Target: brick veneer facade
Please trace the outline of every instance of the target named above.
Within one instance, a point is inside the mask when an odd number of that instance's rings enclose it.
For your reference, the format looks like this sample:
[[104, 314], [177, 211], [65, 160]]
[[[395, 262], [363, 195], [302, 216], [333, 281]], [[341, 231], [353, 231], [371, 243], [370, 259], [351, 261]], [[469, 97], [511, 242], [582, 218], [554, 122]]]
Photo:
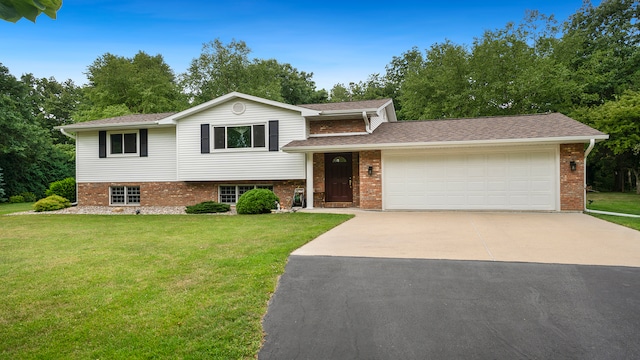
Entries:
[[[305, 187], [305, 180], [294, 180], [290, 181], [237, 181], [215, 182], [151, 182], [129, 183], [78, 183], [79, 206], [109, 206], [109, 186], [140, 186], [141, 196], [141, 206], [186, 206], [209, 200], [218, 201], [218, 190], [220, 185], [248, 185], [252, 184], [273, 185], [275, 194], [281, 199], [281, 205], [285, 208], [291, 207], [294, 188]], [[314, 207], [340, 207], [351, 206], [365, 209], [382, 210], [382, 193], [381, 150], [352, 152], [353, 203], [325, 203], [325, 160], [324, 153], [314, 153], [313, 158]], [[560, 211], [582, 211], [584, 206], [584, 144], [561, 144], [560, 149]], [[571, 172], [570, 161], [576, 161], [576, 170]], [[372, 165], [372, 175], [368, 174], [368, 167]]]
[[305, 180], [293, 180], [289, 181], [236, 181], [214, 182], [134, 182], [112, 183], [78, 183], [78, 205], [83, 206], [109, 206], [109, 187], [114, 186], [140, 186], [140, 206], [185, 206], [211, 200], [218, 201], [218, 190], [220, 185], [249, 185], [254, 184], [273, 185], [274, 192], [280, 199], [282, 208], [290, 208], [292, 203], [294, 190], [298, 187], [304, 187]]
[[324, 134], [339, 133], [362, 132], [366, 132], [366, 127], [363, 119], [342, 119], [338, 120], [311, 120], [309, 123], [309, 134]]
[[[582, 211], [584, 208], [584, 176], [585, 172], [584, 155], [584, 144], [579, 143], [577, 144], [560, 144], [560, 203], [561, 211]], [[571, 160], [576, 162], [576, 170], [571, 172], [570, 164]]]
[[[365, 209], [382, 209], [382, 184], [381, 161], [381, 150], [374, 150], [372, 151], [364, 151], [360, 152], [360, 164], [359, 168], [360, 188], [360, 208]], [[368, 175], [368, 167], [372, 165], [372, 175]]]

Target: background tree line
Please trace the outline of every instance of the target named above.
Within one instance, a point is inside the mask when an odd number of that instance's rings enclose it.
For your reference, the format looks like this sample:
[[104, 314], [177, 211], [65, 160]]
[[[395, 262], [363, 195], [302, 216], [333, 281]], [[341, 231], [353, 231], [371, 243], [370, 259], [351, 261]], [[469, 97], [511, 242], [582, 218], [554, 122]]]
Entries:
[[4, 173], [5, 193], [11, 195], [27, 191], [42, 195], [49, 182], [74, 174], [73, 141], [52, 129], [58, 125], [136, 113], [153, 113], [179, 111], [233, 91], [237, 91], [290, 104], [349, 101], [383, 98], [393, 98], [400, 120], [415, 120], [522, 114], [548, 112], [561, 112], [611, 135], [611, 139], [596, 147], [589, 164], [589, 184], [600, 190], [624, 190], [638, 185], [640, 172], [640, 99], [639, 2], [629, 0], [605, 0], [598, 6], [587, 3], [563, 23], [536, 11], [528, 11], [520, 23], [507, 23], [504, 28], [485, 31], [470, 44], [456, 44], [450, 41], [434, 44], [424, 51], [416, 47], [392, 58], [382, 73], [371, 74], [366, 81], [335, 84], [330, 90], [317, 89], [311, 72], [300, 71], [290, 64], [271, 59], [250, 58], [251, 51], [245, 42], [234, 40], [226, 45], [217, 39], [203, 45], [201, 54], [193, 60], [185, 73], [177, 74], [167, 65], [161, 55], [152, 56], [142, 51], [130, 58], [108, 53], [99, 57], [87, 67], [87, 85], [79, 86], [68, 80], [59, 84], [54, 78], [38, 79], [29, 73], [16, 80], [0, 63], [0, 167]]

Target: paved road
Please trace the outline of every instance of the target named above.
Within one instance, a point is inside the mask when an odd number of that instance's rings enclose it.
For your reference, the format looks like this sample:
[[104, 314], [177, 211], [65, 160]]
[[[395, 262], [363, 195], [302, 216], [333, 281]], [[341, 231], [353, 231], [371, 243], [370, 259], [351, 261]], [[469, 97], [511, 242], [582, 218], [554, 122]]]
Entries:
[[259, 359], [480, 359], [640, 359], [640, 268], [626, 267], [471, 261], [400, 259], [309, 256], [291, 256], [285, 272], [273, 297], [263, 324], [266, 335], [265, 343], [259, 354]]

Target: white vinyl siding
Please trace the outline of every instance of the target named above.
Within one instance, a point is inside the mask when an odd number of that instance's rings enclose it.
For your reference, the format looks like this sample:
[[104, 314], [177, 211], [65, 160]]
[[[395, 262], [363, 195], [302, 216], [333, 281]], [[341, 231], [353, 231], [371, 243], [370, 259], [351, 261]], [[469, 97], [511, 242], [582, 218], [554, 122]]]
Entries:
[[165, 128], [152, 128], [148, 130], [148, 157], [132, 156], [118, 156], [103, 158], [99, 158], [98, 145], [98, 131], [82, 132], [77, 132], [76, 152], [77, 156], [76, 161], [76, 182], [137, 182], [176, 181], [176, 153], [175, 130], [174, 126]]
[[[177, 121], [178, 167], [178, 181], [216, 181], [239, 180], [274, 180], [303, 179], [305, 175], [305, 155], [300, 153], [293, 154], [280, 151], [268, 151], [268, 139], [266, 147], [216, 150], [212, 144], [210, 153], [201, 154], [200, 132], [202, 124], [208, 124], [211, 128], [211, 135], [213, 139], [213, 128], [223, 126], [236, 126], [264, 124], [271, 120], [279, 120], [279, 148], [294, 140], [305, 139], [304, 130], [305, 123], [300, 113], [249, 101], [241, 100], [246, 106], [245, 111], [239, 115], [232, 113], [232, 106], [236, 101], [227, 102]], [[268, 126], [265, 130], [268, 138]]]
[[409, 152], [389, 151], [383, 152], [383, 192], [385, 209], [422, 210], [559, 210], [559, 158], [557, 146], [549, 147], [515, 147], [505, 148], [420, 151]]

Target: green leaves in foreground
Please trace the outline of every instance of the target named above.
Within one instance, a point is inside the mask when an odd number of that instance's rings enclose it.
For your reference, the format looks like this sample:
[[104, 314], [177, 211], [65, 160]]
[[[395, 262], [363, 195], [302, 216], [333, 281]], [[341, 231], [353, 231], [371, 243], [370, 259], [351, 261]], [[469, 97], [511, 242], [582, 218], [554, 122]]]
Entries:
[[62, 0], [0, 0], [0, 18], [15, 23], [24, 17], [35, 23], [37, 17], [43, 12], [52, 19], [56, 19], [56, 12], [62, 7]]

